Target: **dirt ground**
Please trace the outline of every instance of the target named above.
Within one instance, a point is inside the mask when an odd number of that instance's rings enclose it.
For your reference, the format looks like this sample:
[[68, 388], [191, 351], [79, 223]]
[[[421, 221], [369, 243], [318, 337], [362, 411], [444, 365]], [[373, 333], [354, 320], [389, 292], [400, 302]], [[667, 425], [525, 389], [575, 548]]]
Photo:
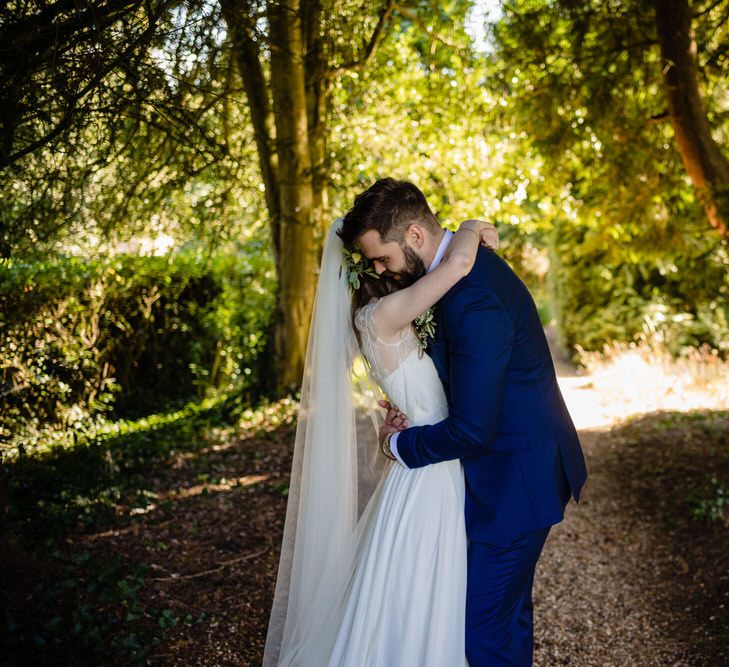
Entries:
[[[691, 518], [691, 494], [705, 482], [708, 465], [714, 473], [729, 479], [729, 416], [723, 413], [685, 418], [656, 414], [615, 426], [581, 427], [581, 436], [590, 475], [580, 505], [571, 504], [564, 521], [552, 529], [538, 567], [535, 589], [535, 665], [613, 666], [692, 665], [729, 665], [729, 529], [724, 521], [702, 522]], [[178, 616], [206, 614], [206, 622], [166, 628], [163, 641], [153, 649], [147, 664], [157, 666], [260, 665], [273, 589], [286, 504], [285, 487], [289, 470], [293, 427], [287, 424], [270, 433], [241, 438], [192, 456], [181, 456], [159, 482], [159, 492], [168, 495], [168, 508], [148, 512], [127, 529], [87, 536], [72, 546], [102, 558], [117, 553], [153, 568], [139, 599], [143, 605], [168, 608]], [[555, 356], [568, 405], [589, 405], [591, 388], [562, 357]], [[216, 483], [199, 482], [202, 463]]]

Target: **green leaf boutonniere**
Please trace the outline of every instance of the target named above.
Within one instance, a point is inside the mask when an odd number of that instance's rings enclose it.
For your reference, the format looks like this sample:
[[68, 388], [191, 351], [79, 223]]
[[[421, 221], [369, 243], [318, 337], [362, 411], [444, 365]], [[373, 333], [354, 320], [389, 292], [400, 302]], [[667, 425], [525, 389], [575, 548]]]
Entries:
[[427, 348], [429, 340], [435, 336], [435, 328], [436, 324], [434, 320], [435, 308], [431, 307], [415, 319], [414, 323], [417, 333], [420, 348], [424, 350]]
[[347, 282], [350, 289], [352, 291], [360, 288], [360, 275], [367, 275], [376, 279], [380, 278], [376, 272], [372, 263], [364, 256], [358, 252], [351, 252], [347, 249], [343, 249], [343, 265], [347, 272]]

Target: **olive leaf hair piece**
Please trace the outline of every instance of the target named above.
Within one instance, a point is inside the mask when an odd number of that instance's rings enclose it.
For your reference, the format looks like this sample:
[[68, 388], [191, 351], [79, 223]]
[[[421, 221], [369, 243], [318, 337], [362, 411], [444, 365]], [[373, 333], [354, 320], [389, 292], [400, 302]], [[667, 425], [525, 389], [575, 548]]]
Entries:
[[373, 266], [372, 262], [359, 252], [355, 251], [350, 251], [345, 248], [343, 251], [343, 266], [347, 271], [347, 280], [350, 291], [358, 290], [361, 286], [360, 277], [364, 274], [376, 279], [380, 279]]

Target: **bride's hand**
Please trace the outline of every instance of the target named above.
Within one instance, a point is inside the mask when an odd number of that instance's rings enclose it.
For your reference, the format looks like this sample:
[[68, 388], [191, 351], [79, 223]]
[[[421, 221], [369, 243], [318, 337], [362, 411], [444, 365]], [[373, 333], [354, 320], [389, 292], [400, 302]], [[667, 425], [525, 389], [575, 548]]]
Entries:
[[378, 442], [379, 449], [389, 458], [393, 458], [393, 455], [386, 453], [383, 447], [385, 438], [389, 434], [393, 434], [406, 429], [410, 425], [406, 415], [400, 411], [397, 406], [393, 406], [387, 401], [381, 400], [377, 403], [388, 412], [384, 423], [382, 423], [379, 429]]
[[390, 402], [383, 399], [378, 401], [378, 405], [388, 411], [387, 412], [383, 426], [397, 431], [406, 429], [410, 425], [406, 414], [401, 412], [398, 407], [390, 404]]
[[496, 227], [491, 223], [475, 219], [469, 219], [462, 222], [460, 227], [467, 227], [471, 229], [479, 235], [481, 245], [496, 250], [499, 248], [499, 236]]

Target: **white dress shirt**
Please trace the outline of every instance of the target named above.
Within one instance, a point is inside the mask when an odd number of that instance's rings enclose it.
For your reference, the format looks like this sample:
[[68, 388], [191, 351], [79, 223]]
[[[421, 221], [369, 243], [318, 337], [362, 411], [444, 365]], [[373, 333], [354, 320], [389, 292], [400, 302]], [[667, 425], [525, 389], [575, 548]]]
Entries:
[[[446, 229], [444, 236], [440, 243], [435, 256], [427, 271], [429, 273], [439, 265], [454, 234], [449, 230]], [[407, 468], [408, 467], [401, 458], [397, 450], [397, 441], [399, 432], [395, 432], [390, 439], [390, 448], [392, 453], [401, 464]]]

